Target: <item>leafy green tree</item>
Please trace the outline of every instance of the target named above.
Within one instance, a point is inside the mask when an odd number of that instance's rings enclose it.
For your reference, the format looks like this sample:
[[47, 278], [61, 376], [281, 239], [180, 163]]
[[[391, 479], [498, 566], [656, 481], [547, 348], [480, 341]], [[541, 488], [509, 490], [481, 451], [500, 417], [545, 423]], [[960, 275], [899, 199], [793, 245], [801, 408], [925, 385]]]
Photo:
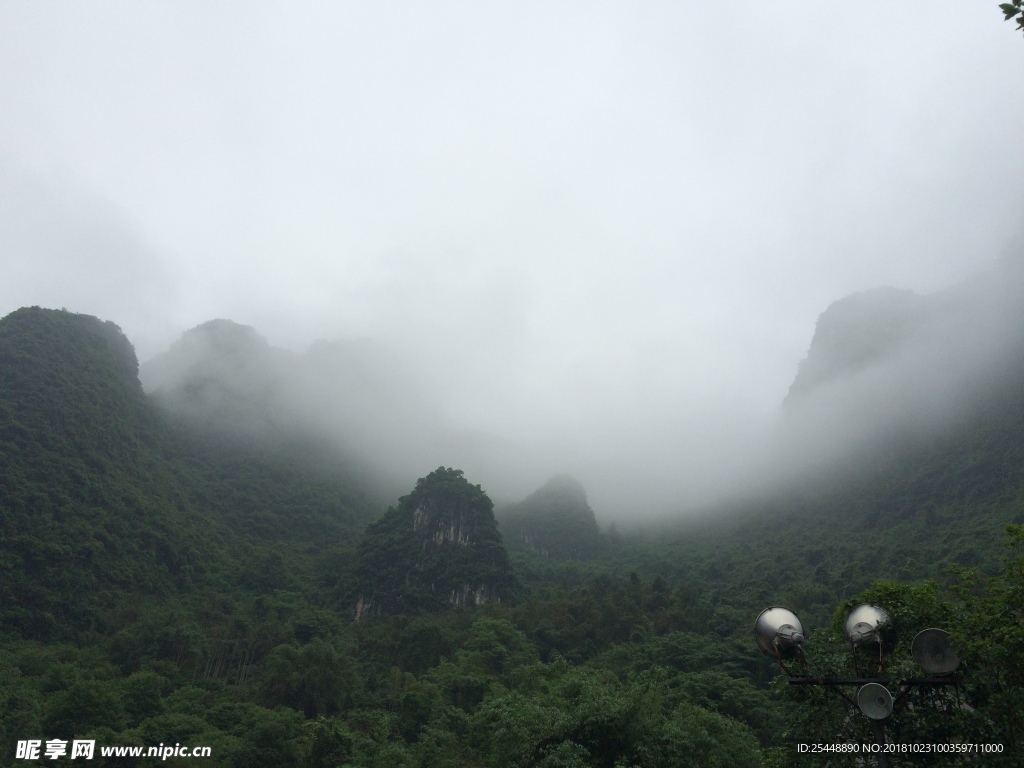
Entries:
[[120, 687], [121, 705], [130, 726], [138, 723], [146, 719], [160, 714], [163, 710], [162, 692], [168, 687], [169, 681], [164, 677], [151, 670], [142, 670], [131, 675], [122, 681]]
[[977, 716], [971, 719], [979, 737], [1003, 743], [1008, 754], [1019, 755], [1024, 753], [1024, 526], [1011, 524], [1007, 528], [1009, 553], [999, 574], [986, 580], [974, 569], [961, 569], [961, 584], [954, 591], [964, 609], [954, 633], [968, 675], [967, 704]]
[[523, 633], [506, 620], [483, 618], [474, 623], [463, 649], [458, 652], [457, 660], [460, 665], [478, 670], [489, 676], [504, 679], [518, 668], [538, 662], [537, 651]]
[[43, 733], [42, 723], [44, 695], [30, 675], [26, 674], [15, 655], [7, 651], [0, 651], [0, 749], [4, 755], [14, 755], [17, 740], [26, 738], [27, 734]]
[[755, 738], [745, 726], [729, 718], [673, 698], [663, 679], [654, 675], [622, 682], [605, 671], [571, 667], [563, 661], [526, 669], [518, 687], [506, 695], [490, 698], [473, 716], [475, 742], [483, 754], [485, 764], [501, 768], [521, 768], [538, 765], [561, 766], [663, 768], [673, 766], [760, 766], [760, 752]]
[[353, 756], [353, 736], [339, 720], [319, 717], [304, 724], [305, 736], [307, 743], [306, 751], [299, 768], [332, 768], [349, 763]]
[[1004, 21], [1012, 20], [1019, 16], [1017, 20], [1018, 23], [1017, 30], [1024, 30], [1024, 10], [1021, 5], [1024, 4], [1024, 0], [1012, 0], [1008, 3], [1000, 4], [1000, 8], [1004, 13]]
[[265, 658], [261, 675], [264, 694], [271, 705], [281, 704], [302, 711], [307, 718], [336, 714], [343, 707], [350, 703], [357, 687], [357, 679], [350, 659], [322, 638], [316, 638], [310, 643], [300, 647], [293, 644], [279, 645]]

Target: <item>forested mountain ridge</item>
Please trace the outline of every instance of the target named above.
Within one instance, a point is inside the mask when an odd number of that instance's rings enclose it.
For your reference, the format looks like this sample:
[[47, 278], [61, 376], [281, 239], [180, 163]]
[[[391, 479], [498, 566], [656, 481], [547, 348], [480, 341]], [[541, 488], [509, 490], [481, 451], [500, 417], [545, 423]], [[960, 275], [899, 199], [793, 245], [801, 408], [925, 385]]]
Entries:
[[[21, 739], [95, 739], [101, 745], [210, 745], [210, 765], [237, 768], [289, 765], [322, 768], [344, 765], [557, 765], [589, 755], [601, 764], [649, 755], [701, 755], [702, 764], [758, 765], [758, 733], [769, 739], [774, 720], [765, 695], [746, 679], [729, 682], [731, 692], [757, 705], [745, 712], [706, 704], [706, 679], [696, 676], [678, 691], [660, 677], [616, 676], [621, 657], [597, 664], [599, 653], [627, 639], [644, 605], [666, 606], [667, 584], [652, 593], [636, 579], [605, 578], [598, 586], [544, 592], [513, 606], [520, 588], [504, 554], [488, 498], [456, 470], [438, 470], [432, 482], [409, 493], [415, 547], [428, 556], [423, 572], [435, 598], [401, 616], [368, 616], [353, 624], [350, 598], [366, 568], [377, 578], [395, 553], [389, 543], [357, 560], [354, 544], [372, 513], [367, 499], [338, 479], [335, 461], [312, 441], [290, 443], [277, 432], [268, 440], [244, 439], [237, 431], [178, 418], [141, 393], [131, 347], [116, 327], [87, 316], [32, 308], [0, 321], [0, 359], [3, 363], [1, 485], [5, 490], [0, 548], [5, 577], [0, 632], [0, 752], [6, 762]], [[704, 670], [735, 667], [725, 653], [711, 652]], [[437, 504], [439, 491], [454, 492], [459, 505]], [[449, 559], [439, 555], [477, 551], [484, 557]], [[744, 649], [741, 669], [748, 668], [753, 652]], [[95, 765], [117, 765], [117, 759], [97, 758]], [[523, 719], [523, 707], [544, 715]], [[438, 604], [462, 603], [435, 614]]]
[[[321, 470], [307, 455], [316, 445], [263, 445], [172, 421], [142, 392], [134, 350], [116, 325], [86, 315], [36, 308], [22, 309], [0, 320], [0, 569], [0, 619], [31, 637], [75, 637], [86, 625], [102, 630], [108, 612], [140, 595], [167, 596], [211, 586], [222, 579], [236, 580], [265, 557], [277, 562], [283, 547], [308, 547], [314, 543], [353, 544], [373, 508], [358, 490], [331, 478], [329, 457]], [[260, 567], [259, 584], [295, 578], [276, 574], [267, 561]]]
[[[458, 766], [462, 767], [749, 766], [795, 763], [792, 744], [811, 735], [834, 738], [847, 721], [793, 718], [794, 706], [765, 687], [777, 668], [757, 654], [749, 632], [758, 609], [784, 602], [804, 617], [809, 634], [830, 624], [833, 612], [879, 577], [908, 582], [939, 576], [951, 561], [997, 569], [1003, 528], [1024, 511], [1024, 365], [1007, 350], [997, 376], [988, 377], [971, 405], [935, 428], [870, 446], [850, 461], [763, 496], [721, 505], [701, 521], [662, 527], [655, 536], [606, 534], [591, 557], [557, 559], [521, 548], [509, 565], [486, 495], [454, 468], [433, 472], [387, 513], [363, 492], [334, 447], [274, 428], [238, 431], [239, 414], [260, 407], [256, 397], [226, 421], [184, 419], [138, 387], [134, 354], [117, 327], [83, 315], [32, 308], [0, 320], [0, 568], [0, 755], [13, 755], [18, 738], [95, 738], [99, 744], [205, 744], [213, 747], [212, 767]], [[959, 719], [948, 737], [1004, 739], [1020, 721], [1020, 708], [999, 690], [1020, 690], [1017, 644], [1020, 561], [1011, 561], [997, 587], [939, 594], [939, 587], [884, 585], [869, 594], [919, 621], [940, 622], [960, 611], [966, 626], [1002, 643], [992, 651], [963, 638], [965, 659], [984, 676], [964, 679], [973, 718]], [[582, 488], [568, 482], [524, 500], [544, 516], [570, 501], [569, 528], [591, 540], [594, 520]], [[230, 347], [258, 357], [264, 345], [246, 329], [217, 323]], [[359, 596], [391, 604], [352, 622]], [[190, 390], [214, 404], [234, 396], [218, 385]], [[560, 540], [572, 552], [574, 534], [559, 529]]]
[[2, 518], [2, 566], [0, 610], [4, 623], [39, 638], [68, 633], [76, 622], [108, 601], [108, 590], [166, 592], [188, 585], [211, 558], [202, 556], [197, 531], [181, 498], [167, 484], [152, 444], [159, 420], [141, 391], [133, 348], [116, 325], [86, 316], [35, 308], [22, 309], [0, 320], [0, 514]]

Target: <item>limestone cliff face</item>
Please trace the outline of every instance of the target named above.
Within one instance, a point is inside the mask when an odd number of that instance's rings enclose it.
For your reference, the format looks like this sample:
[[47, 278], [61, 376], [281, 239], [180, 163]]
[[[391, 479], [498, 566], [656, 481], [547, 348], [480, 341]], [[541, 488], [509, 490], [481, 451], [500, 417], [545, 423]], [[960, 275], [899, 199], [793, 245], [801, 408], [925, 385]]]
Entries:
[[470, 529], [473, 525], [473, 509], [462, 500], [432, 497], [423, 500], [413, 511], [413, 529], [420, 540], [424, 551], [436, 550], [447, 543], [462, 546], [471, 546]]
[[517, 586], [493, 514], [493, 504], [482, 490], [466, 481], [461, 471], [442, 467], [420, 479], [412, 493], [400, 499], [398, 506], [390, 508], [380, 520], [369, 526], [359, 548], [357, 567], [358, 590], [352, 611], [356, 620], [370, 614], [430, 611], [463, 605], [479, 605], [492, 600], [507, 600], [515, 597]]

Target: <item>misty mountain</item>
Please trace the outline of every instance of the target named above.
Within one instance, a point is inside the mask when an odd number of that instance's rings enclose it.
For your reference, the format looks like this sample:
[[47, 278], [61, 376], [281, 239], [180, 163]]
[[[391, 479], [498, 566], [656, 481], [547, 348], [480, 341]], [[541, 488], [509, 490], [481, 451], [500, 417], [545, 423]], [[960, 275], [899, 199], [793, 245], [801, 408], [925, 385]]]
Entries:
[[[945, 427], [842, 476], [827, 472], [694, 523], [643, 535], [612, 536], [588, 556], [585, 545], [600, 540], [583, 486], [559, 475], [506, 511], [522, 546], [510, 563], [488, 495], [457, 469], [436, 469], [381, 517], [329, 445], [284, 436], [292, 405], [274, 413], [299, 357], [281, 356], [248, 328], [217, 322], [197, 333], [201, 355], [179, 347], [181, 377], [158, 398], [143, 394], [133, 349], [115, 325], [86, 316], [33, 308], [0, 319], [0, 621], [0, 726], [8, 753], [22, 732], [105, 739], [110, 743], [189, 741], [214, 744], [218, 766], [392, 764], [399, 751], [431, 766], [456, 749], [461, 764], [481, 764], [508, 751], [506, 735], [521, 723], [524, 695], [541, 701], [543, 718], [604, 755], [624, 750], [605, 725], [626, 711], [651, 719], [635, 743], [654, 739], [662, 722], [684, 736], [719, 728], [723, 745], [778, 746], [787, 717], [765, 689], [773, 671], [750, 642], [750, 623], [764, 605], [786, 603], [812, 628], [827, 626], [836, 606], [879, 577], [908, 581], [939, 576], [952, 561], [992, 568], [1006, 522], [1024, 521], [1024, 367], [1004, 343], [1000, 368]], [[665, 677], [664, 695], [684, 691], [687, 701], [652, 709], [651, 679]], [[876, 357], [888, 361], [913, 341], [897, 340]], [[530, 736], [534, 757], [547, 748], [548, 730]], [[971, 667], [963, 689], [985, 684]], [[680, 705], [697, 720], [679, 721]], [[350, 377], [360, 366], [342, 361]]]
[[903, 349], [919, 342], [926, 328], [930, 306], [928, 300], [912, 291], [885, 287], [857, 293], [834, 302], [819, 316], [807, 357], [801, 362], [784, 404], [793, 407], [817, 391], [842, 378], [855, 376], [898, 355]]
[[781, 424], [772, 450], [777, 454], [775, 465], [780, 475], [801, 476], [870, 454], [892, 454], [966, 426], [973, 413], [1021, 373], [1024, 356], [1024, 283], [1018, 266], [1009, 262], [944, 291], [927, 296], [888, 287], [850, 295], [833, 303], [819, 317], [806, 358], [802, 361], [783, 404]]
[[248, 440], [274, 441], [303, 440], [318, 444], [321, 451], [338, 453], [368, 477], [390, 499], [426, 466], [457, 463], [471, 471], [499, 465], [508, 450], [505, 442], [490, 434], [453, 429], [414, 369], [389, 351], [384, 345], [368, 339], [317, 341], [301, 354], [271, 346], [255, 329], [226, 320], [212, 320], [186, 332], [170, 349], [140, 366], [140, 378], [145, 389], [168, 411], [202, 428]]
[[377, 521], [369, 526], [359, 546], [356, 573], [358, 596], [354, 611], [356, 621], [367, 615], [418, 612], [511, 599], [519, 591], [494, 516], [492, 502], [479, 486], [470, 484], [460, 470], [441, 467], [418, 481], [413, 492], [403, 497]]
[[285, 404], [282, 400], [284, 382], [292, 362], [286, 352], [272, 348], [253, 328], [225, 320], [212, 320], [188, 331], [166, 352], [141, 366], [138, 377], [146, 391], [154, 395], [173, 412], [201, 425], [212, 425], [252, 437], [283, 429], [286, 425], [280, 421]]
[[[81, 626], [105, 626], [111, 606], [148, 596], [166, 596], [229, 581], [254, 590], [293, 587], [311, 576], [283, 565], [286, 558], [314, 547], [322, 554], [353, 543], [374, 510], [349, 469], [336, 461], [308, 455], [308, 446], [280, 445], [273, 447], [212, 439], [210, 432], [168, 416], [142, 392], [134, 349], [115, 324], [84, 315], [35, 307], [18, 310], [0, 320], [0, 613], [5, 625], [35, 637], [70, 636]], [[191, 395], [213, 413], [238, 399], [198, 377]], [[242, 334], [240, 342], [261, 348], [251, 334]], [[238, 363], [225, 355], [224, 367]]]
[[1024, 310], [1019, 269], [1010, 263], [949, 290], [924, 296], [888, 288], [862, 293], [836, 301], [820, 316], [811, 347], [786, 400], [782, 424], [765, 463], [772, 478], [755, 492], [706, 509], [702, 519], [675, 521], [664, 528], [661, 566], [680, 580], [708, 578], [714, 600], [730, 605], [733, 592], [752, 596], [742, 609], [779, 602], [796, 606], [818, 623], [826, 623], [838, 600], [874, 580], [947, 579], [952, 564], [996, 569], [1007, 524], [1024, 522]]
[[[744, 443], [724, 452], [722, 443], [739, 438], [707, 433], [707, 456], [720, 455], [721, 460], [688, 483], [672, 483], [672, 465], [694, 458], [673, 445], [660, 453], [647, 443], [625, 457], [635, 463], [626, 482], [616, 484], [615, 515], [651, 514], [649, 508], [684, 510], [698, 498], [739, 498], [823, 474], [842, 474], [847, 467], [892, 456], [953, 429], [1010, 374], [1024, 347], [1024, 284], [1018, 264], [1008, 261], [949, 289], [928, 296], [893, 288], [879, 288], [838, 299], [820, 315], [805, 359], [799, 365], [775, 425], [751, 424]], [[606, 445], [574, 446], [568, 435], [520, 436], [521, 444], [490, 433], [457, 427], [416, 368], [378, 342], [367, 340], [318, 341], [300, 353], [272, 347], [255, 329], [218, 319], [189, 330], [167, 351], [141, 366], [142, 385], [165, 407], [202, 428], [247, 439], [305, 441], [340, 457], [392, 502], [426, 466], [457, 466], [482, 481], [501, 504], [520, 498], [558, 462], [584, 474], [589, 484], [608, 494], [609, 461], [601, 464]], [[653, 451], [645, 465], [643, 451]]]
[[591, 557], [599, 552], [602, 541], [594, 513], [588, 504], [585, 489], [577, 480], [567, 475], [559, 475], [554, 477], [519, 503], [503, 509], [499, 516], [501, 530], [510, 549], [522, 549], [557, 560], [579, 560]]
[[414, 374], [372, 341], [316, 342], [303, 355], [273, 347], [254, 329], [228, 320], [212, 320], [186, 332], [168, 351], [141, 365], [140, 378], [144, 387], [174, 412], [195, 421], [251, 435], [314, 429], [331, 434], [340, 429], [348, 442], [364, 445], [367, 438], [373, 444], [371, 423], [383, 431], [404, 424], [406, 430], [417, 431], [418, 425], [438, 420], [421, 392], [416, 391]]

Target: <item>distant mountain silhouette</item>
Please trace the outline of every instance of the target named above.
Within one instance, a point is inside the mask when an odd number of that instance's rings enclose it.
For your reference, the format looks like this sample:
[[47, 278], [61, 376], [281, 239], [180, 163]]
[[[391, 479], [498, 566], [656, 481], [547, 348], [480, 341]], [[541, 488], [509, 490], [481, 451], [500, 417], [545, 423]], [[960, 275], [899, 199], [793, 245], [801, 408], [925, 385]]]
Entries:
[[793, 465], [841, 460], [851, 452], [879, 450], [885, 454], [952, 429], [1020, 374], [1024, 357], [1024, 280], [1012, 265], [1006, 265], [941, 292], [923, 296], [904, 290], [881, 288], [848, 296], [833, 303], [819, 317], [808, 353], [800, 365], [785, 401], [781, 456]]
[[354, 466], [388, 497], [394, 499], [423, 465], [458, 463], [475, 470], [481, 462], [493, 466], [500, 461], [503, 442], [494, 436], [451, 429], [430, 393], [424, 390], [415, 370], [381, 343], [368, 339], [317, 341], [301, 354], [273, 347], [252, 328], [226, 320], [212, 320], [186, 332], [169, 350], [141, 365], [140, 377], [145, 388], [169, 411], [202, 428], [239, 438], [275, 442], [301, 440], [318, 442], [324, 451], [336, 451]]
[[504, 510], [500, 517], [501, 528], [510, 548], [521, 548], [558, 560], [577, 560], [590, 558], [599, 552], [601, 541], [600, 533], [594, 514], [587, 501], [586, 492], [580, 483], [569, 475], [557, 475], [519, 503]]

